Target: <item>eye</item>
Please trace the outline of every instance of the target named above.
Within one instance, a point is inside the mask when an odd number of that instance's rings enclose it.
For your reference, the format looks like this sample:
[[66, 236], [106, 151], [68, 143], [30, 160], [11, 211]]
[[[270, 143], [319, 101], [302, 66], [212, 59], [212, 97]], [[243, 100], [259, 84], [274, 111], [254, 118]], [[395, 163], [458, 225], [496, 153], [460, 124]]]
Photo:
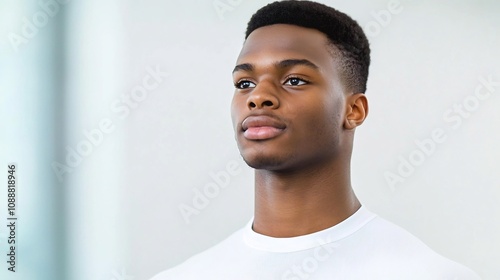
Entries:
[[247, 80], [243, 80], [241, 81], [240, 81], [236, 83], [235, 82], [235, 87], [239, 89], [254, 88], [256, 86], [255, 83], [251, 82]]
[[287, 79], [285, 83], [286, 85], [297, 86], [304, 85], [308, 83], [308, 82], [302, 79], [295, 77], [290, 77], [292, 78]]

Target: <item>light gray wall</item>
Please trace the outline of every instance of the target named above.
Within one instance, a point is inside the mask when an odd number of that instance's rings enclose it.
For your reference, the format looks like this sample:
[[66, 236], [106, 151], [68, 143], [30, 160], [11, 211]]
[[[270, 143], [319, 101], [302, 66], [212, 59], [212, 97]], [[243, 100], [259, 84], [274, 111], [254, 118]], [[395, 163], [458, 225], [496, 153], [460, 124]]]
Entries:
[[[353, 184], [362, 201], [373, 211], [411, 231], [440, 253], [474, 269], [486, 279], [494, 279], [500, 272], [493, 264], [498, 263], [500, 243], [495, 237], [500, 231], [499, 219], [500, 178], [497, 172], [500, 150], [496, 146], [500, 139], [499, 125], [500, 85], [496, 85], [493, 92], [482, 100], [474, 99], [474, 93], [481, 80], [494, 75], [493, 81], [500, 81], [498, 38], [500, 4], [493, 1], [401, 1], [398, 5], [388, 1], [321, 1], [352, 15], [368, 32], [373, 55], [367, 95], [370, 102], [370, 112], [367, 122], [357, 130], [353, 160]], [[213, 4], [227, 1], [188, 1], [173, 4], [149, 0], [138, 4], [130, 2], [124, 13], [130, 53], [131, 78], [139, 79], [146, 65], [158, 63], [171, 74], [164, 88], [143, 102], [127, 122], [126, 194], [131, 198], [128, 203], [133, 262], [137, 274], [146, 277], [181, 262], [190, 256], [215, 244], [248, 221], [253, 211], [253, 173], [240, 159], [233, 137], [229, 114], [230, 99], [233, 92], [230, 73], [242, 44], [246, 22], [257, 9], [270, 1], [232, 1], [235, 5], [220, 18]], [[194, 193], [214, 181], [209, 173], [225, 171], [227, 163], [237, 160], [241, 173], [230, 177], [230, 184], [186, 223], [179, 209], [180, 204], [193, 206]], [[443, 134], [435, 139], [435, 148], [420, 161], [417, 142], [432, 137], [434, 133]], [[416, 165], [412, 174], [399, 174], [400, 156], [408, 160], [411, 154]], [[452, 111], [454, 105], [464, 103], [472, 111], [463, 117]], [[384, 177], [389, 171], [400, 176], [402, 181], [391, 186]], [[374, 14], [387, 15], [388, 7], [393, 8], [390, 20], [378, 22]]]

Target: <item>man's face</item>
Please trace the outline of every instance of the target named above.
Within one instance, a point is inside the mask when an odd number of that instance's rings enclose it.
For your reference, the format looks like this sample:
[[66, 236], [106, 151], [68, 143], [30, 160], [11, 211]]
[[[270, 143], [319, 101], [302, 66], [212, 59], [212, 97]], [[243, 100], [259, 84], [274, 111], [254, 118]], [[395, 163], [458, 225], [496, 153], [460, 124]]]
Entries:
[[233, 76], [236, 87], [232, 102], [232, 119], [235, 130], [235, 135], [241, 155], [249, 166], [258, 169], [277, 170], [293, 170], [335, 158], [342, 143], [345, 96], [336, 63], [328, 49], [326, 35], [313, 29], [283, 24], [276, 24], [255, 29], [248, 37], [238, 58]]

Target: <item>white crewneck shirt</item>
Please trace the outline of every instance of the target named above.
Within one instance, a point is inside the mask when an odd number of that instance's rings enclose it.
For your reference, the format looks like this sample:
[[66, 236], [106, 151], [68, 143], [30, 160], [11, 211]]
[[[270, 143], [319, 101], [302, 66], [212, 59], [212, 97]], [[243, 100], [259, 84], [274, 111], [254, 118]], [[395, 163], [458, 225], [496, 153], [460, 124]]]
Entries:
[[190, 258], [178, 266], [160, 273], [150, 280], [273, 280], [329, 279], [354, 280], [480, 280], [479, 276], [469, 269], [436, 253], [409, 232], [379, 217], [362, 206], [357, 212], [339, 224], [321, 231], [301, 236], [286, 238], [274, 238], [257, 233], [252, 230], [253, 219], [244, 227], [213, 247]]

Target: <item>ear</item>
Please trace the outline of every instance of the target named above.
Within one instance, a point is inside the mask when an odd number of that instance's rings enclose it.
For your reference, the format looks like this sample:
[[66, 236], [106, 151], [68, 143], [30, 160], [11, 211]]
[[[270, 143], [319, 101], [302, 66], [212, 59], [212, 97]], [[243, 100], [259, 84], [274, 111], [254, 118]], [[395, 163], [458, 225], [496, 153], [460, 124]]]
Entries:
[[351, 95], [346, 98], [346, 111], [344, 123], [344, 128], [350, 130], [354, 129], [363, 123], [368, 114], [368, 101], [364, 93], [357, 93]]

